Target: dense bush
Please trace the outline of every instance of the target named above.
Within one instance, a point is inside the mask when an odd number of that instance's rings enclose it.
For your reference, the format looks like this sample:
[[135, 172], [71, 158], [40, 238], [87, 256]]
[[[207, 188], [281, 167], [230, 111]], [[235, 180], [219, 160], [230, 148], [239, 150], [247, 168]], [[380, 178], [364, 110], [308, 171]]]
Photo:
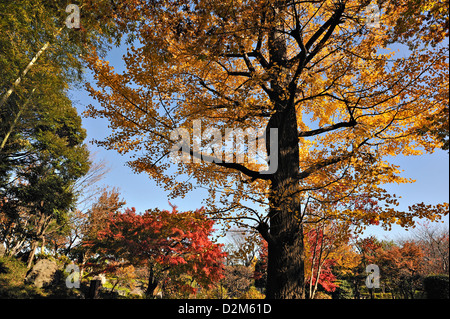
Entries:
[[32, 285], [25, 284], [24, 281], [27, 271], [26, 265], [21, 261], [13, 257], [0, 257], [0, 298], [33, 298], [40, 297], [42, 293], [40, 289], [37, 288]]
[[337, 282], [338, 286], [332, 294], [332, 298], [335, 299], [353, 299], [353, 290], [350, 283], [348, 281], [344, 280], [338, 280]]
[[424, 278], [424, 288], [426, 292], [427, 299], [449, 299], [449, 275], [431, 275]]

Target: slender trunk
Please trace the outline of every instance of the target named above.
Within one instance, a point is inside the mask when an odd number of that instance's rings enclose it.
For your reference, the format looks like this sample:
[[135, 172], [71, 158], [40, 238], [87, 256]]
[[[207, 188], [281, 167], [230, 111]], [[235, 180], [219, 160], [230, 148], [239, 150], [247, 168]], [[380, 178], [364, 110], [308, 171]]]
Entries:
[[28, 98], [20, 108], [15, 117], [13, 121], [13, 122], [5, 135], [2, 142], [0, 146], [0, 152], [5, 147], [6, 143], [14, 129], [23, 112], [29, 103], [34, 92], [35, 92], [36, 88], [33, 88], [33, 89]]
[[314, 251], [311, 262], [311, 268], [310, 266], [311, 273], [309, 283], [309, 293], [307, 297], [307, 298], [312, 299], [313, 299], [313, 288], [314, 282], [313, 284], [314, 278], [314, 273], [315, 255], [315, 249]]
[[[316, 254], [318, 245], [318, 241], [319, 235], [317, 234], [317, 230], [316, 228], [316, 232], [315, 241], [313, 247], [313, 251], [311, 261], [311, 272], [309, 284], [309, 294], [307, 297], [310, 299], [314, 299], [315, 289], [316, 285], [314, 283], [314, 274], [316, 262]], [[318, 280], [318, 275], [316, 278], [316, 283]], [[319, 263], [320, 261], [320, 256], [319, 258]], [[314, 290], [313, 288], [314, 286]]]
[[42, 237], [41, 248], [41, 254], [44, 254], [45, 252], [44, 253], [45, 249], [45, 237]]
[[50, 42], [46, 42], [43, 46], [32, 59], [11, 86], [3, 96], [1, 100], [0, 101], [0, 108], [4, 107], [3, 106], [7, 101], [11, 95], [19, 85], [28, 72], [33, 66], [36, 62], [39, 57], [44, 53], [50, 44]]
[[45, 235], [52, 217], [43, 215], [42, 213], [36, 225], [35, 239], [33, 241], [31, 245], [31, 249], [27, 262], [27, 269], [30, 269], [33, 261], [36, 250], [40, 241], [44, 241]]
[[27, 269], [30, 269], [33, 262], [34, 257], [36, 249], [37, 249], [39, 241], [40, 240], [36, 239], [32, 242], [31, 247], [31, 248], [27, 261]]
[[78, 257], [78, 261], [80, 265], [80, 281], [83, 278], [85, 265], [86, 257], [89, 250], [85, 251], [87, 252], [80, 253]]
[[359, 289], [358, 280], [356, 279], [355, 278], [353, 282], [354, 284], [354, 299], [360, 299]]
[[153, 296], [154, 292], [158, 285], [158, 280], [155, 278], [153, 268], [155, 267], [152, 265], [150, 265], [148, 283], [148, 285], [145, 293], [147, 297]]
[[5, 243], [7, 252], [6, 253], [7, 256], [16, 256], [22, 249], [26, 242], [27, 237], [24, 233], [23, 229], [27, 229], [28, 221], [26, 219], [21, 227], [18, 226], [18, 222], [14, 222], [13, 220], [10, 220], [7, 227], [7, 231], [5, 232], [4, 237], [0, 240]]
[[[31, 60], [25, 68], [3, 96], [0, 101], [0, 109], [2, 108], [7, 101], [11, 95], [19, 85], [28, 72], [35, 64], [39, 57], [46, 51], [50, 44], [50, 41], [47, 41], [41, 48]], [[64, 27], [62, 27], [56, 31], [55, 37], [62, 31]]]
[[328, 253], [326, 253], [323, 257], [324, 251], [324, 224], [322, 224], [321, 227], [323, 229], [321, 229], [319, 234], [317, 234], [317, 229], [316, 232], [316, 246], [319, 245], [318, 242], [319, 235], [321, 237], [319, 249], [318, 265], [316, 275], [316, 279], [313, 290], [312, 289], [311, 299], [314, 299], [317, 289], [323, 265], [327, 257], [328, 257]]
[[316, 280], [314, 284], [314, 286], [312, 292], [311, 299], [314, 299], [315, 295], [316, 291], [317, 293], [318, 282], [319, 284], [319, 279], [321, 272], [323, 264], [323, 261], [318, 267], [317, 273], [316, 276]]
[[119, 279], [117, 279], [115, 283], [111, 289], [110, 291], [111, 295], [114, 291], [114, 290], [118, 284], [119, 283]]
[[11, 247], [11, 243], [8, 242], [7, 245], [7, 251], [6, 255], [9, 256], [16, 256], [21, 250], [25, 244], [26, 240], [24, 237], [23, 239], [16, 241], [14, 245], [12, 246]]

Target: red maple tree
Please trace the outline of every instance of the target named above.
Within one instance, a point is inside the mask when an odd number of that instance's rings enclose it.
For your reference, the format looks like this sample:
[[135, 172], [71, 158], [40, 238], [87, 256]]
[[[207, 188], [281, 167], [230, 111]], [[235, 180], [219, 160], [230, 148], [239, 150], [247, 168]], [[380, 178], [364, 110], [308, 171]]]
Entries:
[[106, 272], [129, 265], [148, 268], [148, 285], [146, 295], [152, 295], [159, 284], [168, 280], [177, 281], [181, 290], [195, 293], [196, 291], [185, 279], [189, 277], [191, 282], [195, 280], [201, 287], [207, 287], [222, 278], [223, 259], [227, 253], [222, 251], [222, 244], [214, 243], [210, 238], [213, 228], [214, 221], [207, 219], [203, 213], [203, 209], [179, 213], [174, 205], [172, 211], [154, 209], [148, 210], [141, 214], [136, 213], [135, 208], [129, 208], [122, 212], [111, 213], [105, 221], [104, 227], [98, 231], [97, 238], [85, 243], [93, 248], [104, 263], [101, 271]]
[[320, 224], [315, 227], [305, 232], [305, 237], [309, 245], [309, 249], [307, 253], [308, 263], [310, 269], [306, 272], [309, 285], [309, 298], [314, 298], [319, 283], [327, 292], [333, 292], [337, 286], [335, 282], [336, 278], [332, 271], [332, 267], [335, 263], [331, 255], [335, 245], [338, 240], [331, 230], [325, 231], [325, 224]]

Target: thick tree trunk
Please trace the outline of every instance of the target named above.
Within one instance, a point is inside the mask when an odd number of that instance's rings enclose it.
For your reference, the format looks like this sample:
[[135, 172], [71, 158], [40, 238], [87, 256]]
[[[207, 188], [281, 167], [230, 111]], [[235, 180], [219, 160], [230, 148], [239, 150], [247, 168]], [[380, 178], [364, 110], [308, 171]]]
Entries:
[[[303, 229], [300, 211], [300, 179], [309, 176], [304, 172], [300, 173], [298, 129], [295, 102], [295, 97], [297, 93], [297, 83], [300, 74], [305, 65], [319, 52], [339, 22], [345, 7], [344, 2], [338, 5], [334, 14], [317, 31], [302, 48], [302, 55], [299, 59], [299, 65], [293, 69], [288, 63], [286, 34], [284, 16], [286, 1], [275, 1], [272, 7], [267, 12], [266, 21], [272, 26], [268, 32], [268, 50], [270, 71], [267, 72], [270, 77], [270, 90], [268, 94], [273, 106], [273, 112], [266, 129], [278, 128], [278, 169], [270, 178], [271, 183], [269, 198], [270, 209], [269, 214], [270, 225], [262, 223], [258, 228], [262, 235], [268, 242], [268, 265], [266, 297], [279, 299], [294, 298], [305, 298], [305, 282]], [[352, 121], [341, 126], [352, 126], [356, 124], [353, 118]], [[266, 149], [271, 152], [269, 142], [266, 140]], [[273, 154], [268, 157], [272, 158]]]
[[267, 276], [266, 297], [269, 299], [304, 299], [305, 295], [304, 290], [304, 250], [302, 228], [300, 224], [288, 214], [283, 214], [284, 216], [280, 216], [278, 225], [282, 233], [279, 237], [268, 245], [268, 261]]
[[271, 185], [269, 201], [270, 205], [270, 226], [264, 237], [268, 240], [268, 260], [266, 298], [274, 299], [303, 299], [305, 295], [304, 289], [305, 285], [304, 264], [304, 248], [302, 222], [300, 218], [299, 183], [297, 179], [299, 168], [299, 152], [296, 113], [293, 106], [287, 106], [273, 115], [267, 127], [277, 127], [279, 134], [278, 161], [278, 169], [271, 179]]

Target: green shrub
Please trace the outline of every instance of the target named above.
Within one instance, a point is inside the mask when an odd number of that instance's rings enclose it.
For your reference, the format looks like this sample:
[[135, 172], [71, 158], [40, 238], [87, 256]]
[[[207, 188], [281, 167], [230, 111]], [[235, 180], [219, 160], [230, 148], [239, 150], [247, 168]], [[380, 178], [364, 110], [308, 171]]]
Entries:
[[67, 298], [75, 298], [77, 299], [82, 297], [79, 290], [75, 289], [67, 289], [65, 282], [66, 275], [62, 270], [58, 270], [56, 276], [59, 280], [48, 287], [44, 288], [38, 288], [32, 284], [24, 282], [27, 272], [26, 264], [22, 261], [14, 257], [0, 257], [0, 299], [23, 299], [46, 298], [58, 299]]
[[8, 257], [0, 257], [0, 299], [13, 298], [23, 299], [24, 298], [35, 298], [42, 297], [42, 291], [32, 285], [25, 284], [24, 281], [27, 271], [26, 265], [21, 261], [13, 257]]
[[379, 292], [381, 293], [374, 293], [374, 299], [392, 299], [392, 294], [390, 293], [385, 293]]
[[426, 292], [427, 299], [449, 299], [449, 275], [431, 275], [424, 278], [424, 288]]
[[354, 295], [353, 290], [350, 283], [348, 281], [344, 280], [337, 280], [338, 287], [335, 290], [332, 294], [332, 298], [335, 299], [353, 299]]

